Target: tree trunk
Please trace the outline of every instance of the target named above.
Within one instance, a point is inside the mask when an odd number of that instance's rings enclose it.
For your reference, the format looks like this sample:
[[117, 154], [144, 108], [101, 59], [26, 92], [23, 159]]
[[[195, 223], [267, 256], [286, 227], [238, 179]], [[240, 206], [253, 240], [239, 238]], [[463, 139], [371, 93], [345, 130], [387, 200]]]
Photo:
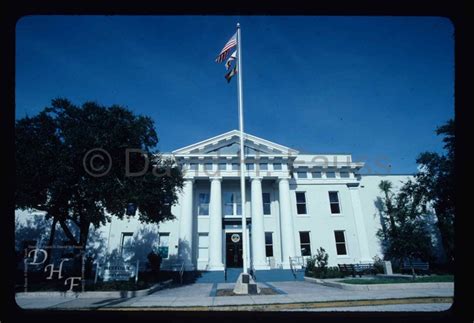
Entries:
[[81, 223], [80, 234], [80, 240], [79, 245], [83, 247], [85, 251], [88, 238], [90, 226], [90, 222], [86, 222], [88, 223]]
[[388, 194], [388, 192], [385, 192], [385, 198], [386, 202], [387, 214], [389, 217], [390, 224], [391, 230], [393, 234], [396, 233], [395, 218], [394, 220], [393, 214], [393, 210], [392, 203]]
[[49, 264], [52, 258], [51, 257], [52, 249], [51, 247], [53, 246], [56, 228], [57, 221], [58, 221], [56, 216], [53, 216], [53, 221], [50, 233], [50, 236], [48, 241], [46, 250], [47, 250], [46, 260], [44, 263], [44, 268]]
[[61, 227], [66, 235], [66, 236], [72, 244], [76, 246], [79, 245], [79, 244], [72, 233], [71, 232], [67, 226], [67, 225], [64, 220], [59, 220]]
[[435, 212], [437, 219], [437, 225], [440, 235], [441, 239], [441, 243], [443, 247], [446, 258], [448, 263], [454, 262], [453, 261], [453, 256], [452, 247], [450, 241], [450, 230], [449, 225], [443, 216], [440, 215], [442, 211], [440, 211], [436, 210]]
[[413, 263], [411, 258], [409, 258], [409, 261], [412, 273], [412, 280], [414, 281], [416, 278], [416, 273], [414, 268]]

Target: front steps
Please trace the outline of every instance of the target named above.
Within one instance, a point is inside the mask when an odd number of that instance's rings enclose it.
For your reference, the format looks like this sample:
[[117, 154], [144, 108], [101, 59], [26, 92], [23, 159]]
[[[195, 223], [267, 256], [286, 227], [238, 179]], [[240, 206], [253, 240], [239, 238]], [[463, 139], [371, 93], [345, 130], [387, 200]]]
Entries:
[[[299, 270], [295, 271], [296, 279], [290, 269], [271, 269], [269, 270], [259, 270], [255, 272], [255, 281], [258, 283], [269, 282], [292, 281], [304, 281], [304, 270]], [[203, 271], [197, 272], [195, 283], [235, 283], [242, 272], [242, 268], [227, 268], [227, 279], [226, 281], [224, 271]]]

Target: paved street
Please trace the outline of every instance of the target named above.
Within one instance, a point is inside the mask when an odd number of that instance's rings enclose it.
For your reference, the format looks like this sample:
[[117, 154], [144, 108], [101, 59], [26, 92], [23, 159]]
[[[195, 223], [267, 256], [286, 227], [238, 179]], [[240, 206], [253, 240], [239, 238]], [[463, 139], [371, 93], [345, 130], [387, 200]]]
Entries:
[[[272, 288], [277, 295], [215, 296], [217, 290], [232, 288], [234, 284], [194, 284], [182, 286], [174, 286], [145, 296], [129, 298], [86, 298], [64, 297], [17, 297], [16, 301], [23, 308], [71, 309], [84, 308], [94, 309], [105, 308], [140, 308], [163, 307], [192, 307], [203, 306], [210, 307], [244, 305], [253, 306], [269, 304], [319, 303], [323, 302], [367, 300], [377, 301], [390, 299], [417, 298], [448, 298], [453, 296], [453, 288], [411, 289], [391, 289], [376, 291], [350, 291], [337, 288], [324, 286], [303, 281], [295, 281], [291, 282], [275, 282], [258, 284], [262, 288]], [[406, 308], [415, 308], [428, 311], [435, 310], [446, 310], [450, 305], [445, 299], [444, 303], [433, 306], [426, 304], [392, 305], [381, 305], [369, 307], [360, 307], [364, 310], [391, 310], [402, 311]], [[323, 310], [327, 311], [332, 309], [310, 308], [315, 311]], [[357, 306], [343, 310], [361, 310]], [[344, 309], [338, 306], [337, 311]]]
[[442, 311], [449, 310], [452, 304], [446, 303], [427, 303], [425, 304], [398, 304], [388, 305], [366, 306], [339, 307], [322, 308], [302, 309], [292, 309], [287, 311], [293, 311], [298, 312], [302, 311], [319, 312], [352, 311], [377, 312], [386, 312], [384, 311], [393, 312], [429, 312]]

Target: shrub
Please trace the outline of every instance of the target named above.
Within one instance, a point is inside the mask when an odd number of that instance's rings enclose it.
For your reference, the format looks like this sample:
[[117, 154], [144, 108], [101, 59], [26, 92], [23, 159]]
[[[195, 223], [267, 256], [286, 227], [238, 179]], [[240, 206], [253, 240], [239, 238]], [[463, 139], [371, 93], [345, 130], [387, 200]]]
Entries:
[[341, 278], [345, 276], [342, 272], [340, 272], [338, 267], [337, 266], [335, 267], [328, 267], [325, 273], [323, 274], [318, 278]]
[[328, 255], [325, 251], [321, 246], [317, 251], [317, 255], [314, 255], [307, 260], [307, 266], [305, 271], [305, 275], [309, 277], [322, 278], [338, 278], [343, 277], [342, 273], [339, 271], [338, 267], [328, 267]]
[[373, 257], [374, 263], [374, 268], [376, 272], [376, 274], [382, 274], [384, 273], [384, 269], [383, 260], [377, 256], [375, 256]]

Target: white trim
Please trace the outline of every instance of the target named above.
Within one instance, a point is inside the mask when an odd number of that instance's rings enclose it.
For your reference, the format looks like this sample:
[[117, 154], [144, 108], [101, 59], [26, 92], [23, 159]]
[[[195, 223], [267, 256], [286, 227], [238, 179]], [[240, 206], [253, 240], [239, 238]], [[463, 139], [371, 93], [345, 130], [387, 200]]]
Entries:
[[[185, 154], [189, 156], [193, 155], [188, 153], [193, 150], [201, 148], [202, 149], [211, 145], [215, 145], [222, 141], [226, 141], [231, 139], [234, 137], [239, 138], [239, 131], [234, 129], [228, 132], [215, 136], [193, 144], [184, 147], [173, 151], [172, 152], [173, 155], [178, 155]], [[287, 154], [280, 154], [285, 156], [292, 155], [297, 155], [299, 151], [258, 137], [250, 134], [244, 133], [244, 138], [245, 140], [257, 145], [261, 145], [265, 146], [269, 148], [278, 150], [282, 152], [287, 152]]]

